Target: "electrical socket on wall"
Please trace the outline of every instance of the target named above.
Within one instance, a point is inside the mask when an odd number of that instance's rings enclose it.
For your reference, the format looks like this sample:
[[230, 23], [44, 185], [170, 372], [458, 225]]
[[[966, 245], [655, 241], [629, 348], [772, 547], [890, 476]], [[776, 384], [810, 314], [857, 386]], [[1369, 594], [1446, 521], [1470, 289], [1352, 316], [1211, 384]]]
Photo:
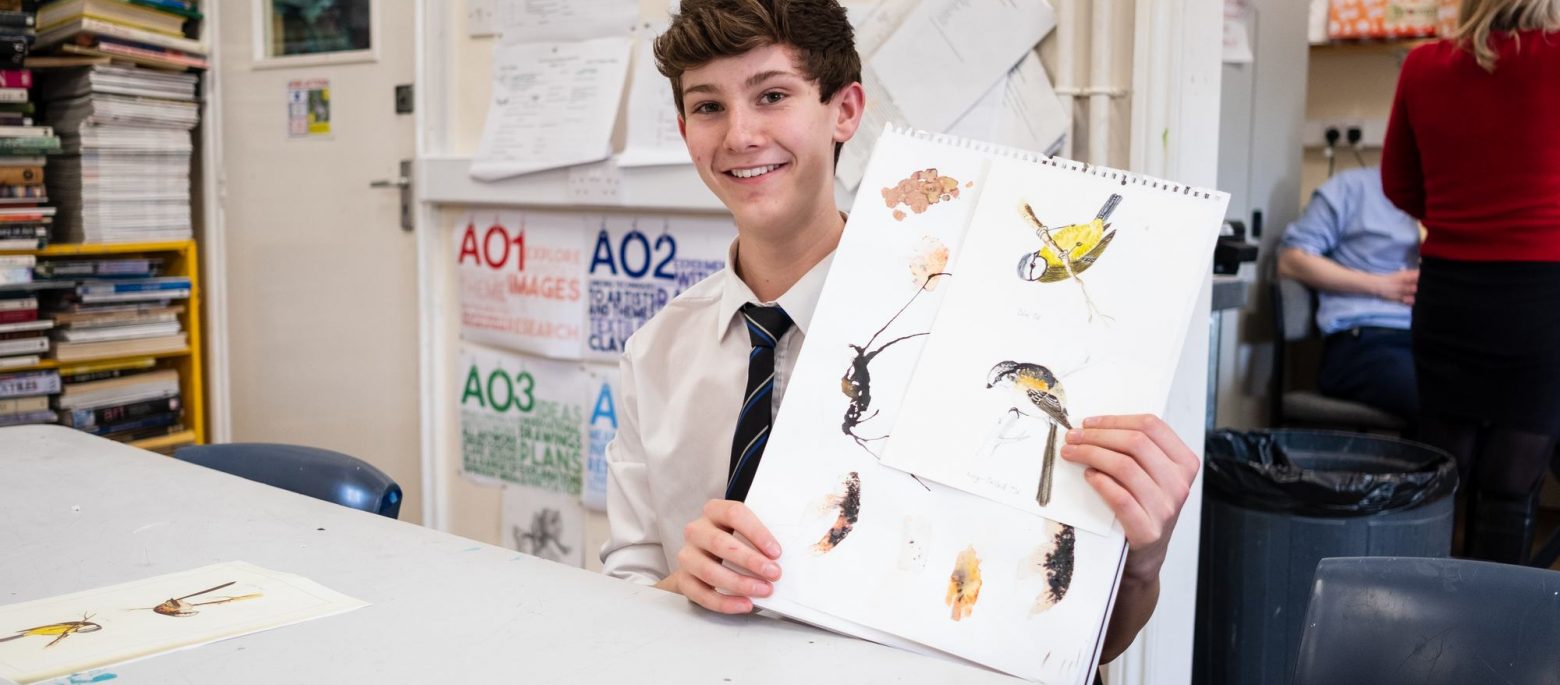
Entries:
[[1307, 120], [1302, 133], [1302, 145], [1308, 148], [1322, 148], [1327, 145], [1327, 129], [1336, 129], [1339, 133], [1337, 149], [1342, 150], [1347, 149], [1351, 144], [1351, 140], [1358, 140], [1363, 148], [1379, 148], [1384, 141], [1387, 125], [1386, 119], [1339, 119]]

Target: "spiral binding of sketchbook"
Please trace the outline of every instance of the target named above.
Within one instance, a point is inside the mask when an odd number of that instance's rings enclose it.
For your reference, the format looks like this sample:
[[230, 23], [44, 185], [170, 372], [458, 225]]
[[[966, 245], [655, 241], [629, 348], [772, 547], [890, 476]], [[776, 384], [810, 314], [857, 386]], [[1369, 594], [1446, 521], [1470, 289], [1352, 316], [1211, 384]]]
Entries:
[[888, 127], [872, 153], [757, 473], [746, 503], [780, 540], [784, 576], [758, 605], [819, 626], [920, 652], [955, 657], [1032, 680], [1085, 685], [1095, 672], [1126, 549], [1125, 539], [1108, 506], [1084, 479], [1082, 467], [1057, 458], [1060, 431], [1089, 415], [1162, 412], [1228, 196], [1223, 193], [949, 135]]

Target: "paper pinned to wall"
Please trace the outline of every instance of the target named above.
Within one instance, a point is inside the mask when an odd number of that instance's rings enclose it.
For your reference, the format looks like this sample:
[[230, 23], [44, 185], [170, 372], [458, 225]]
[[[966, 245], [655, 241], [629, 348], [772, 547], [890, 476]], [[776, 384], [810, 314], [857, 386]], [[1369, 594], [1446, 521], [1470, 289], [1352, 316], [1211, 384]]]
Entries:
[[911, 13], [869, 60], [888, 92], [913, 127], [939, 131], [946, 131], [1056, 25], [1055, 11], [1043, 0], [924, 0]]
[[606, 362], [619, 360], [627, 338], [679, 294], [726, 266], [728, 249], [737, 232], [729, 219], [687, 216], [642, 216], [614, 214], [586, 218], [596, 230], [590, 238], [589, 263], [586, 276], [588, 309], [584, 359]]
[[505, 484], [502, 489], [501, 526], [501, 542], [505, 547], [544, 559], [580, 568], [584, 568], [585, 554], [585, 510], [579, 498], [545, 489]]
[[589, 413], [585, 422], [585, 442], [588, 448], [585, 477], [581, 500], [587, 508], [597, 511], [606, 511], [607, 483], [608, 476], [605, 450], [618, 431], [618, 402], [621, 397], [619, 365], [615, 364], [586, 363], [584, 370], [590, 393]]
[[526, 43], [560, 41], [577, 41], [626, 35], [639, 17], [639, 0], [491, 0], [494, 4], [494, 19], [505, 43]]
[[669, 79], [661, 75], [655, 66], [653, 54], [653, 37], [659, 32], [647, 30], [641, 33], [634, 53], [626, 122], [626, 140], [624, 149], [616, 158], [617, 166], [624, 167], [681, 164], [691, 164], [691, 159], [681, 136], [676, 109]]
[[622, 36], [571, 43], [502, 44], [495, 47], [491, 101], [479, 147], [470, 168], [471, 177], [487, 181], [543, 170], [601, 160], [611, 155], [611, 138], [628, 68], [630, 40]]
[[28, 683], [321, 618], [367, 606], [366, 602], [343, 595], [306, 578], [235, 561], [109, 586], [0, 607], [0, 638], [17, 637], [0, 642], [0, 677]]
[[1037, 53], [1030, 51], [999, 83], [991, 88], [947, 133], [959, 136], [990, 141], [1022, 149], [1053, 155], [1061, 148], [1069, 127], [1069, 118]]
[[586, 234], [591, 225], [582, 216], [558, 212], [491, 212], [470, 212], [452, 228], [451, 237], [459, 288], [461, 335], [462, 339], [562, 359], [580, 359], [584, 342], [584, 283]]
[[587, 403], [578, 362], [564, 362], [511, 353], [462, 343], [459, 353], [458, 409], [460, 418], [462, 474], [479, 482], [515, 484], [557, 492], [577, 501], [581, 492], [585, 457], [581, 427]]

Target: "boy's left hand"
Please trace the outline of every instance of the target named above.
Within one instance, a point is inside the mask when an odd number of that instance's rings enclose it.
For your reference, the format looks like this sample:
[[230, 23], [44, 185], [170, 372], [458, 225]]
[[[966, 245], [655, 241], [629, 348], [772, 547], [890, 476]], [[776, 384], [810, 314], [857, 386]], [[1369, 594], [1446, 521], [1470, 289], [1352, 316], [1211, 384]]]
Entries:
[[1156, 580], [1164, 561], [1170, 537], [1200, 466], [1200, 460], [1161, 418], [1151, 415], [1086, 417], [1081, 427], [1068, 431], [1061, 453], [1062, 459], [1086, 466], [1085, 478], [1105, 499], [1122, 525], [1129, 547], [1125, 576], [1131, 580], [1144, 581]]

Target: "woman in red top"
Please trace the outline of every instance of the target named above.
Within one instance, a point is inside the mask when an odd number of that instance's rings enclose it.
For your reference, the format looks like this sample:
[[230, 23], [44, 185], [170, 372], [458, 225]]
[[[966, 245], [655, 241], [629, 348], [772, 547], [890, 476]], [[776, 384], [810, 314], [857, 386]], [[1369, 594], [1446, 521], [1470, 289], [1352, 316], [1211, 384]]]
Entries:
[[1463, 0], [1456, 37], [1411, 51], [1403, 65], [1383, 153], [1383, 190], [1396, 205], [1421, 220], [1427, 232], [1412, 326], [1421, 408], [1421, 439], [1454, 453], [1470, 491], [1467, 556], [1521, 564], [1530, 551], [1537, 488], [1560, 435], [1560, 0]]

